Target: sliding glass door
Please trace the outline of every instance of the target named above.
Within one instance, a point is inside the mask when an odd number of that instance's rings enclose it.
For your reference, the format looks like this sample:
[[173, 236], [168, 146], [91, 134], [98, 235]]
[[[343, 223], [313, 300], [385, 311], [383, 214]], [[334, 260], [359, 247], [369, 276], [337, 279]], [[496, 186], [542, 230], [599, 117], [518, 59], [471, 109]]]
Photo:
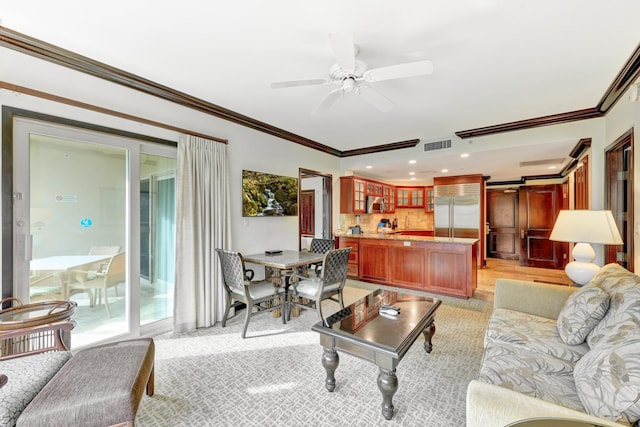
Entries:
[[142, 335], [145, 328], [166, 328], [173, 311], [173, 280], [175, 217], [175, 149], [119, 136], [20, 118], [15, 118], [13, 131], [14, 173], [14, 222], [13, 239], [14, 295], [25, 303], [47, 300], [74, 300], [79, 305], [73, 319], [78, 323], [71, 336], [71, 345], [75, 348], [115, 338]]

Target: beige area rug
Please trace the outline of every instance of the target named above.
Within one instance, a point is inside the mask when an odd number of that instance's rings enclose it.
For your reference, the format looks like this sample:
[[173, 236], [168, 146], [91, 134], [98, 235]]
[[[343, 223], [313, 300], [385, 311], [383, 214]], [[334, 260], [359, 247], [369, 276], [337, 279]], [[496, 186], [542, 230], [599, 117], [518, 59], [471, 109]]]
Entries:
[[[382, 399], [376, 383], [378, 368], [373, 364], [340, 352], [340, 363], [335, 375], [337, 383], [335, 391], [331, 393], [324, 388], [325, 372], [321, 364], [322, 348], [317, 334], [309, 329], [318, 320], [315, 311], [306, 310], [285, 325], [268, 312], [251, 318], [246, 340], [240, 337], [244, 311], [227, 322], [227, 327], [216, 326], [182, 334], [167, 334], [156, 337], [155, 396], [143, 398], [136, 419], [136, 426], [435, 426], [465, 426], [465, 390], [469, 381], [477, 377], [481, 361], [484, 332], [491, 309], [491, 302], [476, 299], [466, 300], [443, 298], [443, 303], [436, 314], [436, 333], [433, 339], [433, 351], [428, 355], [423, 348], [424, 337], [419, 337], [397, 368], [399, 387], [393, 399], [395, 413], [392, 420], [386, 421], [381, 414]], [[366, 294], [367, 284], [350, 282], [345, 291], [345, 298], [348, 303]], [[328, 312], [337, 310], [338, 304], [329, 303]]]

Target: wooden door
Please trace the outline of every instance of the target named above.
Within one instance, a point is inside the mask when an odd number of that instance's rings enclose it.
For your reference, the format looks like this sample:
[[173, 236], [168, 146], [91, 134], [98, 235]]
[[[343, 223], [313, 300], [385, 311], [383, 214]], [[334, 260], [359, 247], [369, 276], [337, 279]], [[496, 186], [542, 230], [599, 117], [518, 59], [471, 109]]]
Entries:
[[520, 250], [519, 246], [518, 221], [518, 194], [518, 190], [512, 189], [504, 190], [491, 190], [487, 191], [487, 220], [488, 224], [487, 245], [487, 256], [494, 258], [518, 260]]
[[553, 242], [549, 238], [559, 211], [564, 207], [565, 201], [563, 194], [563, 188], [561, 184], [555, 185], [533, 186], [525, 186], [520, 188], [519, 195], [520, 265], [535, 267], [557, 269], [562, 269], [568, 248], [567, 243]]
[[606, 160], [607, 208], [611, 210], [623, 240], [624, 245], [606, 245], [605, 263], [617, 263], [633, 272], [634, 249], [633, 244], [634, 234], [633, 230], [634, 218], [634, 207], [633, 158], [633, 128], [615, 141], [612, 147], [606, 151]]
[[300, 211], [300, 234], [303, 236], [315, 236], [315, 190], [301, 190]]

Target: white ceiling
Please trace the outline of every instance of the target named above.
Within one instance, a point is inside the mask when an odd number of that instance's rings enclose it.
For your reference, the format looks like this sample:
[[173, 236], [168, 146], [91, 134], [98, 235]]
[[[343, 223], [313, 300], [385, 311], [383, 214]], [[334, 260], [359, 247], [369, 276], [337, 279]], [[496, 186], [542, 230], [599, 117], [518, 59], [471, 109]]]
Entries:
[[[503, 0], [326, 1], [274, 0], [211, 1], [117, 0], [90, 3], [84, 0], [0, 0], [0, 25], [72, 51], [342, 151], [415, 139], [424, 142], [454, 137], [454, 132], [595, 107], [638, 44], [640, 4], [637, 0]], [[335, 58], [328, 37], [330, 33], [351, 33], [360, 51], [358, 58], [372, 68], [427, 59], [434, 63], [432, 75], [374, 83], [375, 88], [396, 104], [393, 110], [382, 114], [352, 92], [325, 114], [312, 115], [313, 110], [334, 86], [310, 86], [271, 90], [270, 82], [327, 77]], [[420, 148], [403, 150], [406, 155], [378, 156], [373, 169], [359, 171], [388, 180], [407, 179], [407, 158], [420, 155], [416, 176], [426, 180], [445, 164], [466, 161], [465, 172], [486, 174], [503, 180], [519, 178], [523, 173], [515, 168], [520, 162], [565, 157], [577, 142], [576, 138], [533, 147], [486, 149], [471, 161], [439, 156], [428, 157]], [[546, 165], [525, 171], [531, 175], [550, 173]]]

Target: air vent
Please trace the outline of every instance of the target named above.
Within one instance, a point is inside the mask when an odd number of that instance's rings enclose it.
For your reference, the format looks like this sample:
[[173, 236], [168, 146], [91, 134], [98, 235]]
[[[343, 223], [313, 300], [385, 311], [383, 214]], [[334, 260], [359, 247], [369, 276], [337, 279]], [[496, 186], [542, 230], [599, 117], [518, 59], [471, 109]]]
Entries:
[[446, 149], [452, 148], [451, 139], [447, 139], [445, 140], [438, 141], [426, 143], [424, 145], [424, 152]]
[[548, 159], [544, 160], [530, 161], [520, 162], [520, 167], [534, 166], [553, 165], [558, 165], [563, 163], [565, 159], [564, 158], [561, 158], [557, 159]]

